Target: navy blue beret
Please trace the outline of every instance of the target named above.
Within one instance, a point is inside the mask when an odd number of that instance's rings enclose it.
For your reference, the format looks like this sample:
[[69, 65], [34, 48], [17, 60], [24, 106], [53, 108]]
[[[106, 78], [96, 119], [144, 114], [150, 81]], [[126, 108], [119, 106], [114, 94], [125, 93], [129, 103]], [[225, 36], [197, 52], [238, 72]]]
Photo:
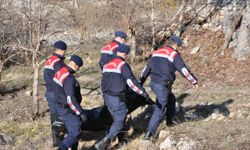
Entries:
[[172, 35], [170, 38], [170, 40], [176, 43], [178, 45], [176, 46], [181, 46], [183, 42], [182, 41], [180, 38], [175, 35]]
[[122, 31], [116, 31], [115, 33], [115, 37], [116, 36], [126, 39], [127, 38], [127, 34]]
[[54, 47], [61, 50], [66, 50], [67, 48], [67, 46], [65, 42], [61, 41], [58, 41], [54, 43]]
[[128, 54], [130, 51], [130, 47], [127, 45], [123, 44], [119, 44], [119, 45], [116, 50], [118, 52], [120, 52]]
[[72, 55], [70, 59], [72, 61], [77, 65], [80, 67], [83, 65], [83, 61], [82, 58], [77, 55]]

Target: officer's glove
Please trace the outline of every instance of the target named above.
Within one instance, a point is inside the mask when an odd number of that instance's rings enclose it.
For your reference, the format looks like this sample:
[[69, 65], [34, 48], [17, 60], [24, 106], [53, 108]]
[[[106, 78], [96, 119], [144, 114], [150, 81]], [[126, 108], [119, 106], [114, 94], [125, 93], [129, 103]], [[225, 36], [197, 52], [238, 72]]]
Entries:
[[146, 78], [145, 77], [141, 77], [140, 81], [140, 85], [143, 86], [143, 85], [146, 80]]
[[86, 123], [88, 121], [88, 117], [87, 116], [83, 111], [80, 115], [80, 117], [83, 123]]
[[147, 104], [152, 105], [155, 103], [150, 97], [148, 94], [149, 93], [144, 92], [143, 94], [142, 92], [142, 96], [146, 99]]

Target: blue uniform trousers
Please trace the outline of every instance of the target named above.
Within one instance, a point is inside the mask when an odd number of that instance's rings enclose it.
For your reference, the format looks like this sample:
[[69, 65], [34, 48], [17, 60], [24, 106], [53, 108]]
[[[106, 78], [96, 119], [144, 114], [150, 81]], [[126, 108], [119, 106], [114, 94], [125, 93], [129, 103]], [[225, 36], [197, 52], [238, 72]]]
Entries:
[[176, 99], [173, 93], [171, 92], [169, 95], [169, 96], [166, 108], [168, 109], [166, 109], [166, 113], [167, 121], [168, 119], [171, 120], [175, 117], [176, 107]]
[[149, 85], [154, 93], [155, 93], [157, 98], [156, 100], [156, 104], [154, 104], [154, 111], [152, 115], [149, 123], [148, 130], [149, 131], [154, 134], [155, 134], [156, 131], [161, 121], [164, 117], [165, 115], [166, 109], [165, 109], [168, 102], [170, 92], [170, 88], [169, 90], [168, 87], [165, 86], [151, 81], [150, 85]]
[[75, 114], [63, 106], [64, 105], [58, 104], [56, 108], [66, 127], [68, 133], [64, 140], [63, 140], [61, 145], [58, 147], [63, 150], [69, 148], [70, 148], [77, 143], [78, 143], [79, 136], [81, 132], [81, 121], [80, 117]]
[[103, 95], [104, 101], [108, 108], [109, 112], [110, 112], [113, 119], [113, 122], [110, 129], [109, 128], [109, 132], [106, 136], [111, 139], [115, 138], [116, 135], [121, 132], [121, 131], [124, 127], [126, 117], [128, 110], [125, 104], [119, 96], [112, 96], [104, 93]]
[[54, 93], [55, 92], [49, 92], [47, 91], [45, 95], [46, 99], [47, 100], [50, 112], [50, 113], [54, 113], [57, 114], [56, 105], [56, 97]]
[[57, 128], [53, 125], [57, 122], [61, 122], [61, 118], [60, 120], [56, 107], [57, 103], [56, 105], [56, 97], [54, 93], [55, 92], [51, 92], [47, 91], [46, 92], [45, 96], [48, 103], [50, 114], [51, 126], [51, 130], [53, 142], [53, 146], [59, 145], [58, 144], [58, 133]]

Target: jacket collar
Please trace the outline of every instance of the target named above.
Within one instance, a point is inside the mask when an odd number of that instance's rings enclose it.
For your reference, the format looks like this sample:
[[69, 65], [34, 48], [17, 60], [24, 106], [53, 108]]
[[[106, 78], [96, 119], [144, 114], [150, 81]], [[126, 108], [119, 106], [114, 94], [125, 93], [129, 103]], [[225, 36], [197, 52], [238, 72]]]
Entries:
[[175, 51], [176, 51], [172, 46], [168, 45], [165, 47], [168, 47]]
[[68, 71], [72, 74], [76, 73], [75, 72], [72, 68], [67, 65], [64, 67], [66, 67]]
[[55, 53], [53, 53], [53, 55], [58, 57], [63, 60], [64, 58], [65, 60], [65, 57], [59, 54]]
[[112, 41], [116, 43], [118, 44], [122, 44], [121, 43], [115, 40]]
[[116, 55], [115, 58], [118, 58], [124, 61], [126, 60], [122, 57]]

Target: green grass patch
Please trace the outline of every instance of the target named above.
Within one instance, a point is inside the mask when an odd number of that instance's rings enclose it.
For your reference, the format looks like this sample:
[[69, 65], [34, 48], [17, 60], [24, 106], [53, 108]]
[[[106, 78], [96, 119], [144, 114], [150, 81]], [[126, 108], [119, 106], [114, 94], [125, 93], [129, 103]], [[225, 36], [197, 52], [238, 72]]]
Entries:
[[46, 128], [48, 128], [44, 125], [28, 123], [20, 123], [22, 124], [15, 122], [5, 122], [5, 123], [0, 125], [0, 129], [1, 133], [9, 134], [17, 136], [25, 135], [27, 137], [33, 137], [38, 134], [45, 131], [43, 130]]

